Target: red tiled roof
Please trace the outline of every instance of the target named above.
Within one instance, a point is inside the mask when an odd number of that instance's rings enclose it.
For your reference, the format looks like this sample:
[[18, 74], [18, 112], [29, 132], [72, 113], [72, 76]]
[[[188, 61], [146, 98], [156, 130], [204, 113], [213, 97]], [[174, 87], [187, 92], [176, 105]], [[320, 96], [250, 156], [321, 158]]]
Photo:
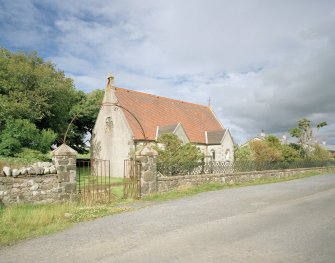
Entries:
[[185, 131], [191, 142], [198, 143], [206, 143], [205, 135], [205, 131], [214, 131], [223, 130], [223, 128], [209, 107], [173, 99], [162, 97], [141, 92], [128, 90], [121, 88], [116, 88], [115, 93], [119, 103], [125, 110], [123, 110], [134, 136], [134, 140], [143, 140], [143, 134], [140, 126], [136, 120], [127, 110], [131, 112], [138, 120], [143, 128], [146, 136], [148, 140], [155, 140], [157, 126], [163, 126], [177, 123], [181, 123]]

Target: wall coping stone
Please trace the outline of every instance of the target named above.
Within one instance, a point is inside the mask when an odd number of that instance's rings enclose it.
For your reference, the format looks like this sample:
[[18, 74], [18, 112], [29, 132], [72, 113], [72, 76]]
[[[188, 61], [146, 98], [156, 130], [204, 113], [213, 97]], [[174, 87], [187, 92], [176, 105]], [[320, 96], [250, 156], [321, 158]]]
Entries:
[[202, 178], [214, 177], [231, 176], [237, 176], [248, 175], [258, 173], [265, 174], [283, 172], [287, 172], [298, 171], [296, 172], [303, 171], [313, 170], [322, 169], [334, 169], [335, 167], [335, 166], [329, 166], [327, 167], [315, 167], [307, 168], [287, 169], [276, 170], [256, 171], [247, 172], [229, 173], [205, 174], [191, 175], [163, 176], [157, 177], [158, 182], [159, 181], [167, 181], [183, 179]]
[[63, 144], [54, 150], [52, 152], [52, 156], [77, 156], [78, 152], [73, 149], [69, 146], [64, 143]]

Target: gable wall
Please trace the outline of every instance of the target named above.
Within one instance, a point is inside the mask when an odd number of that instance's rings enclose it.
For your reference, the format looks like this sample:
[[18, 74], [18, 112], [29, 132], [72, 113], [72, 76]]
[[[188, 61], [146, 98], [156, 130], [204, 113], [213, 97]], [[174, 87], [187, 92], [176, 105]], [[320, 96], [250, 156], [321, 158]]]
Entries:
[[189, 140], [183, 128], [182, 129], [182, 125], [178, 125], [177, 129], [174, 132], [174, 134], [178, 136], [178, 137], [183, 143], [184, 144], [189, 143]]
[[212, 155], [212, 150], [216, 151], [215, 152], [215, 161], [220, 162], [222, 162], [227, 161], [226, 157], [226, 154], [228, 149], [230, 153], [229, 156], [229, 161], [232, 162], [234, 161], [234, 143], [229, 131], [227, 131], [220, 145], [201, 145], [196, 146], [201, 150], [201, 152], [205, 154], [205, 161], [212, 161], [211, 157]]
[[116, 101], [113, 92], [109, 93], [107, 91], [104, 100], [105, 104], [101, 108], [93, 131], [93, 135], [91, 141], [91, 148], [92, 158], [107, 160], [110, 160], [110, 166], [111, 176], [116, 177], [124, 177], [124, 160], [129, 158], [129, 153], [134, 151], [134, 144], [131, 131], [121, 108], [115, 106], [109, 105], [111, 101]]

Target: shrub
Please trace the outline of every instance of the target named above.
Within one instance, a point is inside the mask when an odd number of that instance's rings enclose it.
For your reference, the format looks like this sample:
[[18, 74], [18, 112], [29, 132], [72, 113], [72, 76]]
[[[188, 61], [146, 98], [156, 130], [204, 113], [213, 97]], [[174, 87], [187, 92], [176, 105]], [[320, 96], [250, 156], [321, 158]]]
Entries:
[[51, 130], [45, 130], [39, 131], [36, 126], [36, 125], [32, 123], [25, 119], [10, 119], [12, 120], [7, 120], [3, 129], [0, 133], [0, 155], [9, 156], [13, 156], [18, 153], [24, 148], [27, 148], [40, 151], [44, 153], [48, 152], [52, 143], [56, 139], [56, 134]]
[[183, 145], [176, 135], [172, 134], [164, 134], [159, 137], [158, 142], [164, 145], [164, 149], [157, 148], [158, 153], [157, 162], [157, 166], [158, 170], [167, 174], [171, 174], [171, 175], [179, 173], [180, 171], [191, 170], [198, 166], [199, 166], [200, 162], [204, 157], [202, 153], [198, 150], [196, 146], [189, 143]]
[[21, 152], [14, 155], [17, 157], [23, 160], [27, 163], [33, 163], [39, 161], [46, 161], [50, 159], [48, 155], [41, 152], [40, 151], [26, 148], [23, 148]]

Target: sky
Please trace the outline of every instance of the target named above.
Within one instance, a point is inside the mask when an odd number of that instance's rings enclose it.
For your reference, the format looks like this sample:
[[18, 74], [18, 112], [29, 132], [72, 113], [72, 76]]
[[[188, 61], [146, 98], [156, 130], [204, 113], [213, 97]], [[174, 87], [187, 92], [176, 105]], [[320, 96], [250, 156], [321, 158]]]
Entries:
[[296, 127], [299, 119], [308, 117], [314, 125], [324, 120], [329, 124], [318, 132], [318, 140], [335, 145], [335, 1], [317, 0], [233, 0], [171, 0], [167, 1], [153, 0], [87, 1], [69, 0], [0, 0], [0, 46], [13, 51], [35, 51], [46, 60], [50, 60], [69, 77], [73, 78], [77, 88], [86, 92], [105, 87], [107, 75], [113, 73], [116, 86], [205, 105], [209, 102], [225, 128], [229, 128], [236, 142], [241, 143], [264, 130], [266, 134], [287, 135], [290, 128]]

